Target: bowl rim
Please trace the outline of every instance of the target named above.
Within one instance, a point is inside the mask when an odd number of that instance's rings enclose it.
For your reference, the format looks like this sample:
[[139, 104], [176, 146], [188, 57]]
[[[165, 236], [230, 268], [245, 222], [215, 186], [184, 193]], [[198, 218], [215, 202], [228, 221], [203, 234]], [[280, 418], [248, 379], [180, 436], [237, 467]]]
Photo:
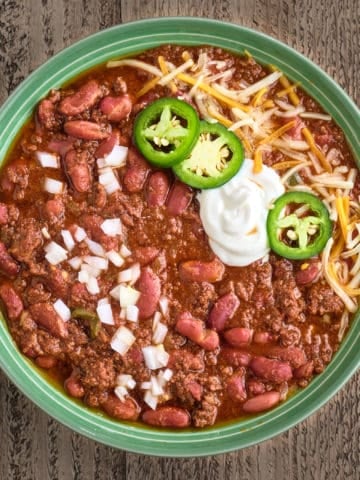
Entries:
[[[360, 113], [352, 100], [325, 72], [304, 56], [278, 40], [253, 29], [222, 21], [197, 17], [164, 17], [146, 19], [117, 25], [88, 36], [64, 49], [48, 60], [33, 72], [16, 88], [0, 109], [0, 163], [20, 128], [29, 116], [38, 100], [52, 88], [59, 87], [78, 74], [111, 58], [139, 52], [160, 44], [173, 43], [187, 45], [212, 44], [241, 54], [245, 48], [261, 63], [273, 59], [281, 70], [293, 80], [301, 80], [304, 87], [333, 117], [343, 130], [353, 151], [356, 162], [360, 166], [360, 141], [355, 133], [360, 127]], [[157, 430], [142, 426], [116, 422], [99, 413], [93, 411], [61, 393], [44, 379], [29, 360], [19, 353], [8, 331], [4, 321], [0, 321], [0, 367], [22, 392], [44, 411], [74, 431], [107, 445], [132, 452], [158, 456], [191, 457], [229, 452], [261, 442], [287, 430], [306, 418], [330, 399], [349, 379], [360, 366], [360, 355], [356, 350], [356, 344], [360, 339], [359, 310], [350, 329], [330, 365], [305, 388], [276, 408], [266, 413], [255, 417], [201, 430], [179, 431]], [[309, 78], [305, 77], [306, 71], [311, 74]], [[288, 58], [292, 65], [286, 63]]]

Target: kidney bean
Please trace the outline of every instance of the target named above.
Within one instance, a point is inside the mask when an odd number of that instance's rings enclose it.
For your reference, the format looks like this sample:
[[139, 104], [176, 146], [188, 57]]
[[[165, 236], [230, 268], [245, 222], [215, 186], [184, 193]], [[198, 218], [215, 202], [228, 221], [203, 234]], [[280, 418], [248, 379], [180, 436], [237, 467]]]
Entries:
[[128, 396], [122, 401], [114, 394], [109, 394], [107, 399], [102, 405], [105, 411], [108, 415], [117, 419], [134, 421], [138, 419], [140, 412], [140, 408], [136, 401], [132, 397]]
[[5, 245], [0, 240], [0, 272], [9, 277], [13, 277], [17, 275], [20, 270], [20, 266], [17, 263], [8, 252]]
[[280, 401], [280, 393], [276, 391], [271, 391], [264, 393], [247, 400], [242, 406], [244, 411], [248, 413], [258, 413], [272, 408], [277, 405]]
[[61, 299], [66, 300], [68, 296], [70, 286], [68, 276], [69, 278], [69, 274], [65, 271], [55, 267], [55, 268], [51, 269], [48, 275], [44, 278], [44, 282], [46, 286], [54, 296]]
[[251, 343], [253, 333], [252, 329], [241, 327], [235, 327], [224, 332], [224, 338], [231, 346], [238, 347], [244, 346]]
[[272, 342], [273, 341], [273, 337], [271, 333], [270, 332], [262, 331], [260, 332], [255, 332], [253, 336], [253, 342], [257, 344], [267, 344]]
[[72, 116], [77, 115], [89, 109], [94, 106], [97, 101], [102, 97], [103, 93], [101, 88], [95, 80], [91, 80], [79, 88], [77, 92], [64, 98], [60, 103], [58, 107], [59, 112], [67, 116]]
[[50, 369], [56, 366], [57, 362], [57, 360], [54, 356], [48, 355], [41, 355], [37, 357], [36, 356], [35, 363], [41, 368], [46, 369]]
[[48, 130], [52, 130], [56, 125], [55, 106], [51, 100], [47, 99], [43, 99], [40, 103], [37, 110], [37, 117], [39, 122], [43, 126]]
[[264, 383], [256, 379], [253, 378], [249, 378], [247, 382], [247, 388], [249, 393], [255, 396], [255, 395], [259, 395], [265, 392], [266, 390]]
[[28, 308], [31, 316], [35, 322], [41, 326], [49, 331], [52, 335], [56, 337], [63, 338], [67, 337], [68, 333], [67, 325], [56, 312], [52, 304], [44, 302], [40, 302], [32, 305]]
[[190, 380], [192, 381], [185, 381], [185, 386], [188, 391], [195, 400], [200, 401], [203, 393], [203, 388], [199, 383], [194, 380]]
[[288, 362], [293, 368], [297, 368], [306, 363], [307, 359], [305, 353], [301, 348], [292, 346], [284, 348], [279, 346], [274, 346], [269, 350], [268, 355], [275, 358]]
[[217, 331], [222, 331], [225, 327], [227, 321], [232, 317], [239, 306], [240, 302], [238, 298], [235, 293], [231, 291], [221, 297], [216, 301], [209, 314], [207, 321], [208, 326], [213, 329]]
[[83, 386], [80, 381], [78, 374], [74, 370], [71, 375], [66, 379], [64, 383], [64, 387], [67, 393], [71, 396], [75, 398], [80, 398], [84, 397], [85, 393], [85, 390]]
[[148, 264], [150, 263], [158, 257], [160, 251], [157, 247], [149, 246], [145, 246], [143, 247], [139, 247], [135, 248], [132, 252], [132, 256], [134, 260], [134, 261], [139, 263], [143, 266]]
[[317, 262], [313, 262], [307, 264], [306, 268], [298, 270], [295, 274], [295, 279], [297, 284], [300, 285], [306, 285], [310, 283], [312, 283], [316, 281], [320, 274], [321, 264]]
[[126, 188], [130, 193], [134, 193], [142, 191], [144, 185], [148, 174], [150, 170], [149, 165], [145, 159], [137, 150], [133, 148], [129, 148], [127, 160], [127, 168], [125, 174], [123, 178], [123, 183]]
[[56, 140], [51, 140], [47, 145], [48, 149], [63, 156], [70, 150], [73, 148], [73, 140], [70, 139], [66, 140], [58, 140], [54, 139]]
[[72, 136], [76, 138], [87, 140], [102, 140], [108, 137], [110, 133], [105, 127], [94, 122], [87, 121], [83, 120], [72, 120], [64, 123], [64, 129], [67, 134]]
[[307, 362], [299, 367], [294, 369], [294, 377], [297, 379], [306, 379], [310, 378], [313, 374], [314, 370], [314, 363], [311, 359], [311, 361]]
[[65, 216], [65, 208], [62, 196], [61, 196], [48, 200], [45, 204], [43, 210], [43, 215], [47, 221], [48, 221], [52, 224], [61, 223]]
[[181, 214], [187, 209], [191, 202], [193, 198], [194, 193], [192, 188], [183, 183], [179, 181], [175, 181], [171, 189], [166, 202], [167, 210], [170, 215], [176, 216]]
[[96, 150], [94, 154], [95, 158], [103, 158], [110, 153], [113, 149], [115, 145], [119, 144], [119, 132], [115, 131], [113, 131], [109, 137], [102, 141]]
[[179, 267], [179, 274], [181, 279], [186, 281], [199, 282], [205, 282], [214, 283], [220, 281], [223, 277], [225, 270], [224, 264], [216, 257], [213, 261], [208, 262], [197, 260], [193, 260], [182, 262]]
[[130, 114], [132, 109], [132, 101], [129, 95], [125, 94], [120, 96], [107, 96], [102, 99], [100, 103], [99, 107], [102, 112], [110, 121], [117, 122], [127, 118]]
[[219, 338], [218, 333], [212, 330], [205, 329], [202, 321], [195, 318], [188, 312], [183, 312], [178, 315], [176, 323], [176, 330], [182, 335], [188, 338], [206, 350], [215, 350], [219, 345]]
[[23, 310], [23, 303], [20, 297], [16, 292], [11, 285], [5, 283], [0, 286], [0, 297], [4, 304], [6, 308], [7, 314], [9, 320], [14, 320], [18, 318], [21, 314]]
[[133, 347], [129, 349], [126, 355], [126, 359], [129, 360], [130, 360], [131, 363], [140, 364], [144, 362], [144, 359], [143, 354], [141, 348], [135, 347]]
[[190, 425], [190, 416], [188, 411], [184, 409], [178, 407], [168, 406], [158, 407], [156, 410], [149, 410], [145, 412], [142, 416], [142, 420], [146, 423], [155, 426], [159, 427], [178, 428], [184, 428]]
[[7, 205], [3, 203], [0, 203], [0, 225], [5, 225], [7, 224], [9, 220], [8, 209]]
[[247, 394], [245, 386], [245, 369], [241, 368], [236, 372], [228, 379], [226, 387], [229, 397], [234, 401], [242, 402], [247, 399]]
[[92, 182], [92, 178], [88, 162], [88, 154], [85, 150], [78, 154], [75, 150], [70, 150], [66, 155], [64, 161], [64, 165], [66, 173], [70, 179], [73, 186], [79, 193], [90, 191]]
[[279, 383], [285, 382], [290, 380], [293, 376], [291, 367], [288, 363], [279, 361], [280, 360], [271, 359], [261, 356], [252, 359], [250, 363], [250, 367], [255, 375], [265, 380], [281, 384]]
[[225, 363], [234, 367], [247, 366], [250, 364], [252, 357], [250, 353], [236, 348], [227, 347], [223, 347], [221, 350], [220, 356]]
[[168, 177], [163, 171], [158, 171], [151, 174], [147, 184], [146, 194], [146, 198], [148, 206], [152, 207], [161, 206], [165, 204], [169, 189], [170, 185]]
[[119, 246], [119, 236], [111, 237], [105, 234], [101, 228], [101, 224], [103, 223], [104, 219], [100, 215], [94, 214], [88, 214], [83, 216], [82, 220], [82, 224], [87, 233], [90, 237], [93, 240], [100, 243], [106, 251], [113, 250], [118, 250]]
[[156, 275], [150, 267], [143, 267], [141, 271], [140, 277], [137, 284], [137, 287], [140, 293], [140, 297], [137, 304], [139, 311], [139, 315], [140, 319], [148, 318], [154, 314], [157, 308], [161, 293], [161, 285], [159, 277]]

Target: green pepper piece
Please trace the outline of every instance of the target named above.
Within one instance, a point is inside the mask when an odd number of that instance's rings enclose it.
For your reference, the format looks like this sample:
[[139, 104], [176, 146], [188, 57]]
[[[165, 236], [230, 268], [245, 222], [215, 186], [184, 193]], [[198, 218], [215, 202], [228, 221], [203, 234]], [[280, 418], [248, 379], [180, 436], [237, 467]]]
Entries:
[[200, 122], [199, 118], [194, 108], [186, 102], [175, 98], [162, 98], [152, 103], [138, 114], [135, 120], [134, 129], [134, 142], [139, 150], [149, 162], [159, 167], [170, 167], [183, 160], [187, 156], [194, 146], [199, 136]]
[[[329, 213], [325, 205], [319, 198], [312, 194], [305, 192], [287, 192], [278, 198], [275, 202], [273, 208], [269, 211], [267, 219], [267, 230], [270, 247], [274, 252], [283, 257], [290, 259], [301, 260], [309, 258], [318, 254], [323, 250], [332, 233], [332, 223], [329, 217]], [[305, 204], [308, 208], [309, 214], [299, 216], [294, 212], [284, 216], [283, 214], [286, 208], [295, 204], [299, 207]]]
[[200, 121], [200, 136], [195, 146], [188, 157], [182, 162], [173, 167], [174, 173], [185, 183], [193, 187], [203, 189], [207, 189], [219, 187], [230, 180], [238, 171], [243, 163], [244, 155], [244, 150], [241, 142], [235, 134], [219, 123], [211, 123], [204, 121]]
[[72, 317], [81, 319], [86, 320], [89, 326], [90, 332], [90, 336], [93, 340], [97, 336], [101, 327], [101, 323], [96, 313], [85, 309], [83, 308], [77, 308], [72, 311]]

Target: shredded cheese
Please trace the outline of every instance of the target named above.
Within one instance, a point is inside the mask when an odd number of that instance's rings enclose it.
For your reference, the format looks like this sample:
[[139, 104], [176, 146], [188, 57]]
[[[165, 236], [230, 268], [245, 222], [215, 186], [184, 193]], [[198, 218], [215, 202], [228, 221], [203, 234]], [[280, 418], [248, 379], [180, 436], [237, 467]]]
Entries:
[[257, 92], [254, 96], [252, 100], [252, 104], [255, 108], [256, 107], [262, 103], [263, 97], [266, 93], [267, 93], [268, 89], [267, 87], [263, 87], [262, 89]]
[[[296, 106], [299, 105], [300, 101], [299, 97], [297, 95], [294, 91], [290, 91], [289, 94], [289, 98], [293, 104], [294, 105]], [[282, 75], [279, 80], [279, 81], [284, 88], [287, 88], [291, 86], [290, 82], [289, 81], [286, 76], [282, 74]], [[273, 65], [270, 65], [270, 69], [274, 72], [279, 70]]]
[[347, 232], [349, 220], [349, 197], [345, 196], [347, 197], [337, 197], [335, 200], [335, 205], [338, 213], [338, 217], [343, 237], [346, 242], [347, 236]]
[[122, 66], [128, 66], [141, 69], [146, 71], [156, 76], [162, 77], [162, 72], [158, 68], [141, 61], [133, 59], [120, 59], [122, 60], [110, 61], [107, 64], [107, 68], [114, 68]]
[[296, 125], [296, 120], [292, 120], [276, 130], [266, 137], [262, 139], [259, 143], [259, 145], [267, 143], [272, 143], [273, 140], [277, 138], [282, 136], [285, 132], [292, 128]]
[[290, 160], [286, 161], [282, 161], [272, 165], [272, 168], [276, 170], [281, 170], [288, 169], [294, 166], [296, 166], [302, 163], [304, 163], [300, 160]]
[[290, 93], [294, 93], [294, 91], [300, 84], [300, 82], [297, 82], [297, 83], [290, 85], [282, 90], [278, 91], [276, 94], [277, 97], [283, 97], [289, 95]]
[[311, 150], [314, 154], [319, 160], [325, 170], [330, 173], [332, 172], [332, 168], [325, 156], [320, 149], [316, 146], [315, 141], [310, 131], [307, 127], [305, 127], [301, 130], [304, 137], [308, 143]]
[[256, 174], [260, 173], [262, 170], [263, 165], [262, 160], [262, 152], [261, 147], [258, 147], [255, 151], [254, 156], [253, 173]]
[[136, 94], [136, 98], [138, 98], [142, 96], [156, 86], [160, 79], [160, 77], [154, 77], [154, 78], [148, 81]]
[[[210, 107], [208, 110], [210, 115], [222, 124], [228, 128], [232, 126], [233, 122], [216, 111], [212, 108]], [[243, 142], [245, 148], [248, 152], [252, 152], [253, 149], [241, 130], [239, 128], [235, 130], [235, 132]]]

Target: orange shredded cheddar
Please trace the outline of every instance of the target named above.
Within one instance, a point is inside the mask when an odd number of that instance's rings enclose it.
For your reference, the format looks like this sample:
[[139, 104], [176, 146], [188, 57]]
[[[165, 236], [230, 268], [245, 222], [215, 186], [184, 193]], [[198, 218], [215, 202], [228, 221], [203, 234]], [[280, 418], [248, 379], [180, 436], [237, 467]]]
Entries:
[[291, 120], [291, 121], [282, 126], [266, 137], [262, 139], [259, 143], [259, 145], [260, 145], [271, 142], [277, 138], [281, 137], [285, 132], [292, 128], [296, 125], [296, 120]]
[[[167, 75], [169, 72], [165, 60], [163, 56], [159, 56], [158, 59], [159, 66], [163, 74], [163, 75]], [[177, 89], [177, 88], [174, 82], [172, 81], [169, 83], [172, 93], [176, 93]]]
[[[233, 122], [224, 116], [214, 110], [214, 109], [210, 108], [209, 110], [209, 114], [219, 122], [228, 128], [232, 126]], [[240, 128], [234, 131], [234, 133], [236, 133], [242, 141], [246, 150], [251, 153], [253, 149], [252, 148], [249, 142], [244, 135]]]
[[267, 110], [268, 109], [273, 108], [275, 105], [274, 101], [269, 99], [270, 100], [266, 100], [262, 105], [263, 108]]
[[317, 157], [325, 170], [330, 173], [332, 172], [332, 168], [330, 164], [321, 150], [317, 147], [314, 139], [310, 131], [307, 127], [304, 127], [301, 131], [309, 146], [314, 155]]
[[182, 54], [182, 57], [184, 61], [186, 61], [192, 58], [188, 51], [184, 51]]
[[148, 81], [136, 94], [136, 98], [139, 98], [153, 88], [154, 88], [160, 79], [160, 77], [154, 77], [154, 78]]
[[262, 98], [266, 93], [268, 91], [268, 87], [264, 87], [255, 94], [252, 100], [252, 104], [255, 108], [256, 107], [262, 104]]
[[349, 221], [349, 201], [350, 201], [348, 196], [344, 196], [346, 197], [338, 197], [335, 199], [335, 203], [336, 209], [338, 213], [339, 222], [342, 234], [345, 241], [346, 241]]
[[[196, 86], [201, 90], [206, 92], [223, 103], [233, 108], [238, 108], [243, 111], [247, 112], [250, 111], [250, 107], [244, 105], [220, 93], [209, 85], [205, 83], [201, 82]], [[180, 73], [176, 77], [180, 80], [191, 85], [194, 85], [199, 81], [188, 74]]]
[[359, 296], [360, 294], [360, 288], [353, 288], [346, 286], [344, 286], [344, 289], [346, 293], [350, 296], [354, 297], [355, 296]]
[[298, 83], [290, 85], [289, 86], [278, 92], [276, 94], [277, 97], [282, 97], [286, 95], [290, 95], [291, 92], [295, 92], [294, 91], [300, 84], [300, 82], [296, 82]]
[[253, 170], [252, 170], [254, 174], [260, 173], [262, 170], [263, 165], [262, 158], [262, 152], [260, 148], [258, 148], [255, 150], [254, 157]]
[[330, 256], [331, 259], [334, 259], [339, 257], [343, 250], [344, 249], [345, 241], [342, 235], [338, 238], [336, 245], [335, 243], [335, 245], [332, 249]]
[[301, 160], [287, 160], [289, 161], [284, 161], [271, 165], [271, 167], [275, 170], [279, 170], [288, 169], [295, 166], [300, 164], [304, 162]]
[[[296, 93], [294, 91], [290, 91], [289, 93], [289, 97], [294, 106], [298, 106], [300, 102], [300, 100]], [[284, 88], [287, 88], [291, 86], [291, 85], [289, 81], [285, 75], [283, 74], [280, 78], [279, 80], [281, 84]], [[270, 68], [273, 72], [278, 70], [274, 65], [270, 65]]]

